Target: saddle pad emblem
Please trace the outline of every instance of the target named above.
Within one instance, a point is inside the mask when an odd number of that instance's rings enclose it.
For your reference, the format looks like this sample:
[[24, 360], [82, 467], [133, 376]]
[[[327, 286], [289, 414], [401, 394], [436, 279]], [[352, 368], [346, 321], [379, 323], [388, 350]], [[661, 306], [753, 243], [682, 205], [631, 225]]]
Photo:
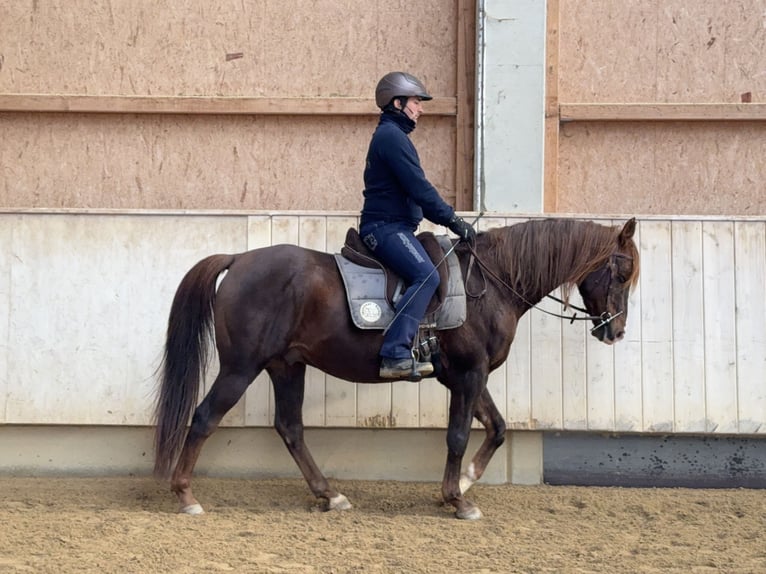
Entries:
[[361, 304], [359, 310], [360, 315], [363, 321], [367, 323], [377, 323], [380, 319], [382, 315], [382, 309], [376, 302], [368, 301]]

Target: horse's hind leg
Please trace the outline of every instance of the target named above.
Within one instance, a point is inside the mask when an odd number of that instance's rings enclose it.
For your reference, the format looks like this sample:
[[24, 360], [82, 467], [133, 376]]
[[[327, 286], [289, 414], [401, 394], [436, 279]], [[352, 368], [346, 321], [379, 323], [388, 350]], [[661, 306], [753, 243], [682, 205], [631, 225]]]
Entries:
[[345, 496], [330, 488], [328, 481], [316, 464], [305, 443], [302, 411], [305, 383], [305, 364], [272, 363], [267, 369], [272, 381], [275, 397], [275, 427], [315, 496], [326, 500], [330, 510], [345, 510], [352, 507]]
[[171, 479], [171, 489], [178, 497], [181, 513], [192, 514], [200, 514], [204, 511], [192, 494], [191, 485], [191, 478], [193, 470], [205, 441], [214, 433], [223, 417], [238, 401], [254, 378], [254, 373], [226, 373], [220, 372], [207, 395], [196, 409], [181, 453]]
[[493, 401], [486, 387], [478, 399], [474, 413], [475, 417], [482, 423], [486, 431], [485, 439], [473, 458], [467, 470], [460, 476], [460, 489], [463, 494], [482, 476], [489, 462], [496, 451], [504, 443], [506, 426], [503, 418]]

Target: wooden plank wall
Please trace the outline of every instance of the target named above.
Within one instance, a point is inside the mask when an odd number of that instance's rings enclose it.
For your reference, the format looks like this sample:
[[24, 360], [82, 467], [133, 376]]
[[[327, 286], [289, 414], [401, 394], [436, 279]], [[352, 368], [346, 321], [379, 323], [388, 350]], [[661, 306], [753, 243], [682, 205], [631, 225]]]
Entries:
[[546, 159], [546, 210], [551, 212], [660, 214], [665, 215], [761, 215], [766, 213], [766, 197], [762, 185], [766, 154], [766, 70], [762, 56], [766, 50], [766, 27], [762, 0], [646, 0], [630, 3], [614, 0], [548, 0], [548, 51]]
[[[150, 423], [151, 400], [170, 302], [181, 276], [199, 259], [213, 252], [229, 252], [286, 242], [331, 252], [338, 251], [348, 227], [358, 222], [354, 213], [151, 213], [9, 212], [0, 214], [0, 241], [10, 248], [0, 251], [0, 312], [9, 319], [0, 323], [0, 423], [13, 424], [142, 425]], [[583, 323], [573, 324], [533, 311], [523, 317], [508, 362], [490, 376], [489, 387], [510, 428], [615, 432], [766, 434], [766, 297], [766, 218], [678, 218], [644, 217], [639, 220], [638, 237], [642, 261], [642, 281], [630, 300], [627, 339], [610, 348], [591, 337]], [[447, 420], [447, 391], [436, 382], [352, 385], [309, 368], [305, 414], [306, 425], [317, 427], [444, 428]], [[274, 409], [270, 383], [261, 375], [226, 419], [226, 425], [270, 427]], [[495, 214], [481, 219], [481, 228], [510, 225], [522, 218]], [[620, 224], [623, 220], [595, 219], [601, 223]]]

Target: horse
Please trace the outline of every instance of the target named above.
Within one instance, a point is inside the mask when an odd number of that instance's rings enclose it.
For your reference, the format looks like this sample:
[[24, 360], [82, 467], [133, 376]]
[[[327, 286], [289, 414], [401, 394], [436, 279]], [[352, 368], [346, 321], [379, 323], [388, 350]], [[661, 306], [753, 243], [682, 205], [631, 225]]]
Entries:
[[[177, 288], [170, 311], [155, 407], [155, 476], [170, 480], [171, 491], [177, 495], [180, 513], [199, 514], [204, 511], [191, 490], [191, 475], [204, 443], [260, 372], [266, 370], [273, 386], [275, 405], [274, 426], [316, 498], [330, 511], [352, 508], [348, 498], [330, 486], [305, 444], [302, 411], [306, 365], [310, 365], [330, 375], [355, 383], [380, 383], [378, 354], [383, 339], [382, 330], [361, 330], [352, 323], [343, 284], [333, 255], [285, 243], [235, 254], [213, 254], [201, 260], [188, 271]], [[638, 280], [639, 254], [634, 241], [635, 217], [621, 226], [607, 226], [587, 221], [554, 218], [527, 221], [479, 233], [472, 243], [452, 241], [465, 278], [475, 286], [468, 293], [466, 321], [458, 328], [436, 331], [439, 351], [436, 379], [450, 391], [448, 427], [446, 432], [447, 456], [441, 489], [444, 502], [453, 506], [458, 519], [480, 519], [482, 511], [463, 494], [481, 477], [495, 451], [504, 441], [506, 426], [486, 387], [489, 373], [506, 362], [520, 317], [559, 286], [565, 305], [576, 286], [593, 323], [592, 334], [603, 343], [612, 344], [624, 337], [629, 292]], [[485, 427], [485, 437], [465, 472], [460, 474], [473, 416]], [[197, 404], [213, 340], [217, 347], [220, 369], [207, 395]]]

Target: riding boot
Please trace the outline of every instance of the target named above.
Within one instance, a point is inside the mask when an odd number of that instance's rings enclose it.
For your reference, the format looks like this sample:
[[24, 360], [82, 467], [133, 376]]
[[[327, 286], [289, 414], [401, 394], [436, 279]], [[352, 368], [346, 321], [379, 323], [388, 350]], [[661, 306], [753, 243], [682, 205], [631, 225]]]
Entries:
[[385, 379], [404, 379], [416, 381], [433, 373], [433, 365], [429, 362], [420, 362], [414, 359], [412, 352], [412, 342], [417, 335], [419, 324], [418, 319], [402, 312], [395, 320], [389, 328], [384, 338], [384, 342], [381, 348], [381, 364], [379, 376]]
[[379, 376], [384, 379], [409, 380], [415, 382], [419, 381], [422, 377], [427, 376], [432, 374], [434, 370], [432, 363], [428, 362], [419, 362], [414, 357], [410, 358], [397, 359], [384, 357], [381, 361]]

